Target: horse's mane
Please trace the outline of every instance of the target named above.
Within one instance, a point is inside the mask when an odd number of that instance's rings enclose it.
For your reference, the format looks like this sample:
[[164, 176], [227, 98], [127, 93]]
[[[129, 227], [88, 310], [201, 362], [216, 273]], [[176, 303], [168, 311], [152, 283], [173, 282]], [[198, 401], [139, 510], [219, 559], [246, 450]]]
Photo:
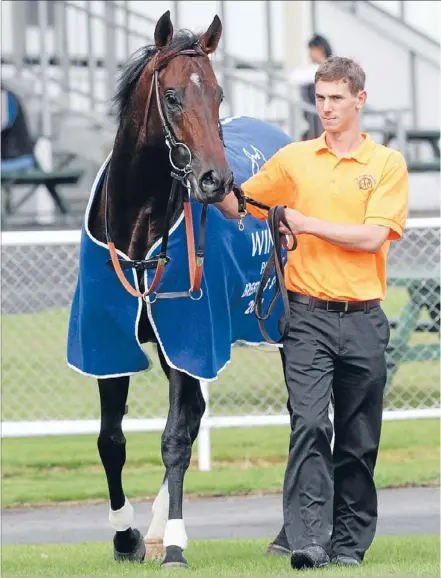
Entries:
[[[118, 122], [122, 120], [123, 113], [134, 91], [140, 77], [145, 67], [148, 63], [158, 51], [155, 45], [148, 45], [137, 50], [124, 66], [118, 78], [116, 91], [112, 100], [114, 107], [116, 105]], [[167, 52], [186, 50], [194, 48], [199, 42], [201, 35], [197, 34], [185, 29], [181, 29], [175, 34], [171, 42], [167, 47]]]

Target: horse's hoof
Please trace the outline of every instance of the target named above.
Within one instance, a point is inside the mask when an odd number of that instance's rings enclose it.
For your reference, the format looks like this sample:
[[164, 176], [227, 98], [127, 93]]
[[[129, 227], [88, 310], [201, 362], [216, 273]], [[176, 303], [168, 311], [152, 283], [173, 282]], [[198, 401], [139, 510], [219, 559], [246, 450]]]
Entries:
[[183, 556], [183, 550], [178, 546], [168, 546], [166, 549], [166, 554], [161, 566], [162, 569], [179, 568], [190, 568], [187, 562]]
[[277, 556], [289, 556], [291, 555], [291, 551], [286, 547], [276, 543], [277, 542], [272, 542], [268, 547], [266, 551], [265, 555], [270, 556], [276, 555]]
[[136, 544], [134, 548], [131, 552], [120, 552], [114, 547], [114, 559], [119, 562], [123, 562], [123, 561], [143, 563], [146, 555], [146, 548], [143, 537], [138, 529], [133, 529], [133, 533], [136, 538]]
[[159, 560], [163, 560], [166, 554], [166, 550], [163, 544], [163, 538], [147, 538], [144, 540], [146, 547], [146, 560], [152, 561]]

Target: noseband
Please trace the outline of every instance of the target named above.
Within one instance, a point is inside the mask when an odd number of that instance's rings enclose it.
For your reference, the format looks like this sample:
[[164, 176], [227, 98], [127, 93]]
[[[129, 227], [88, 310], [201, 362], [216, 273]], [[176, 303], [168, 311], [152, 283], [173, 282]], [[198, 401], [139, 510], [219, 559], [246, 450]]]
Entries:
[[[201, 288], [204, 258], [204, 253], [207, 207], [205, 202], [202, 211], [198, 250], [195, 252], [193, 225], [190, 201], [191, 184], [188, 176], [193, 172], [191, 151], [187, 145], [177, 139], [172, 127], [167, 121], [161, 102], [159, 86], [159, 72], [174, 58], [181, 55], [194, 56], [207, 56], [198, 45], [193, 49], [171, 52], [163, 56], [160, 51], [155, 55], [156, 60], [142, 128], [140, 138], [146, 137], [147, 126], [153, 93], [156, 98], [156, 102], [166, 146], [169, 150], [169, 160], [171, 167], [172, 186], [167, 206], [161, 248], [159, 255], [150, 259], [135, 261], [119, 259], [110, 232], [109, 220], [110, 222], [108, 195], [108, 176], [110, 172], [110, 163], [106, 174], [104, 186], [105, 196], [105, 230], [107, 243], [111, 258], [107, 263], [110, 268], [114, 269], [121, 283], [132, 296], [144, 298], [153, 295], [147, 302], [154, 303], [157, 299], [185, 297], [189, 297], [194, 300], [200, 300], [203, 294]], [[190, 290], [182, 292], [155, 293], [161, 280], [165, 267], [169, 261], [167, 250], [169, 233], [174, 203], [180, 193], [183, 201], [190, 277]], [[131, 285], [123, 273], [123, 269], [134, 269], [141, 272], [156, 267], [156, 271], [150, 287], [146, 291], [141, 292]], [[179, 162], [177, 156], [184, 153], [185, 162]]]

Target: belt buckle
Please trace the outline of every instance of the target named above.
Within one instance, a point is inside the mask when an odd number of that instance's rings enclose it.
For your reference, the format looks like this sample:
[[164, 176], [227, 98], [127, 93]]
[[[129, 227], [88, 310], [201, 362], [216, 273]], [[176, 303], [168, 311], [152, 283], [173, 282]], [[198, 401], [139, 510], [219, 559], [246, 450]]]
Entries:
[[340, 309], [336, 308], [336, 306], [332, 306], [332, 308], [330, 308], [329, 304], [332, 303], [338, 303], [344, 305], [343, 313], [344, 312], [347, 312], [349, 309], [349, 301], [345, 301], [337, 302], [327, 301], [326, 304], [326, 311], [335, 312], [342, 312]]

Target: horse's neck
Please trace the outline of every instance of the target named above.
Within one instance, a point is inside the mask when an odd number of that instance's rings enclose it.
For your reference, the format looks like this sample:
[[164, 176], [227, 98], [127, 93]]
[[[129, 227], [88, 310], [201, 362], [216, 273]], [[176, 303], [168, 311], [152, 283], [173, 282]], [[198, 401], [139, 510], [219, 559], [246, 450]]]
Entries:
[[[126, 147], [119, 146], [114, 149], [109, 167], [108, 188], [108, 198], [110, 219], [109, 228], [116, 247], [134, 259], [142, 259], [151, 246], [163, 233], [165, 215], [171, 187], [170, 167], [166, 150], [162, 148], [154, 147], [147, 149], [128, 151]], [[92, 233], [105, 242], [104, 234], [105, 228], [105, 194], [102, 188], [99, 200], [96, 204], [97, 210], [91, 215], [90, 228]]]

